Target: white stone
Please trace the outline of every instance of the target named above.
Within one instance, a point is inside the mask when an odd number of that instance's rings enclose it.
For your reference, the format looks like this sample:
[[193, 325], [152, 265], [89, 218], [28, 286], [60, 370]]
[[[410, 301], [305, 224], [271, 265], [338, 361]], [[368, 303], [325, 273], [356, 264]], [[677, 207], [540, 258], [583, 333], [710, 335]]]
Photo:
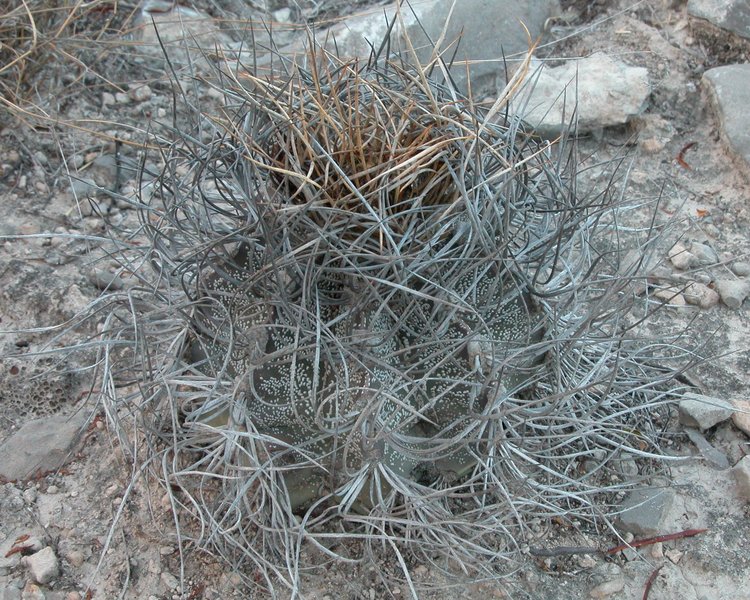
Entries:
[[684, 555], [684, 552], [676, 549], [670, 549], [665, 552], [666, 557], [674, 564], [678, 564], [681, 559]]
[[683, 398], [679, 403], [679, 422], [689, 427], [696, 427], [703, 431], [707, 430], [715, 425], [731, 418], [733, 411], [733, 406], [728, 402], [721, 399], [694, 393], [686, 393]]
[[700, 265], [706, 266], [715, 264], [718, 260], [718, 256], [715, 250], [709, 246], [709, 245], [697, 242], [693, 242], [690, 246], [690, 251], [696, 258]]
[[698, 258], [689, 251], [683, 242], [678, 242], [668, 251], [668, 256], [673, 266], [678, 269], [684, 270], [699, 266]]
[[58, 559], [51, 547], [47, 546], [38, 552], [22, 559], [22, 563], [28, 569], [31, 576], [38, 584], [46, 584], [50, 582], [59, 575], [59, 564]]
[[589, 554], [584, 554], [576, 558], [576, 562], [580, 568], [585, 569], [593, 569], [597, 565], [597, 561]]
[[152, 97], [152, 90], [148, 85], [144, 84], [130, 87], [128, 94], [131, 99], [136, 102], [143, 102], [147, 100]]
[[721, 298], [722, 302], [730, 308], [735, 309], [739, 308], [750, 293], [750, 281], [741, 279], [735, 280], [717, 280], [715, 283], [716, 290]]
[[536, 64], [526, 77], [523, 86], [511, 103], [511, 110], [522, 117], [542, 135], [549, 137], [557, 136], [569, 126], [571, 118], [575, 115], [578, 132], [594, 131], [607, 127], [625, 124], [632, 117], [642, 113], [651, 90], [647, 69], [642, 67], [632, 67], [617, 61], [600, 52], [586, 58], [570, 61], [562, 66], [552, 68]]
[[732, 403], [735, 411], [732, 415], [732, 420], [735, 426], [748, 436], [750, 436], [750, 401], [744, 400], [733, 400]]
[[697, 282], [693, 282], [687, 285], [683, 293], [685, 299], [688, 304], [695, 305], [705, 309], [715, 306], [719, 303], [720, 299], [719, 293], [704, 284]]
[[750, 502], [750, 456], [744, 456], [732, 469], [732, 473], [736, 482], [739, 495], [747, 501]]
[[209, 14], [187, 7], [178, 5], [174, 2], [159, 0], [149, 0], [142, 3], [141, 13], [137, 21], [137, 28], [134, 32], [134, 41], [139, 51], [148, 54], [154, 64], [162, 63], [166, 52], [173, 67], [179, 70], [192, 62], [193, 67], [206, 65], [206, 59], [203, 47], [210, 53], [216, 48], [229, 48], [233, 41], [222, 32], [217, 22]]
[[333, 41], [341, 55], [349, 57], [368, 57], [374, 43], [377, 48], [391, 24], [395, 23], [391, 40], [392, 47], [401, 52], [410, 63], [414, 61], [406, 41], [407, 36], [419, 60], [424, 65], [435, 55], [427, 35], [433, 43], [444, 37], [440, 50], [444, 57], [451, 56], [452, 65], [451, 76], [458, 89], [464, 93], [468, 90], [467, 66], [470, 72], [472, 93], [476, 96], [483, 94], [497, 95], [498, 88], [505, 87], [505, 69], [503, 53], [511, 64], [529, 50], [529, 34], [531, 41], [542, 35], [547, 21], [559, 13], [559, 3], [555, 0], [536, 0], [532, 2], [517, 0], [411, 0], [407, 6], [404, 2], [399, 18], [395, 2], [348, 18], [325, 31], [319, 38], [331, 40], [330, 49], [334, 50]]
[[679, 288], [673, 287], [667, 287], [665, 288], [659, 288], [654, 291], [654, 296], [660, 300], [672, 306], [683, 306], [686, 304], [686, 300]]
[[69, 456], [69, 451], [78, 439], [86, 419], [85, 411], [81, 411], [70, 417], [59, 415], [28, 421], [0, 447], [0, 455], [3, 459], [0, 463], [0, 475], [10, 480], [23, 479], [37, 473], [45, 473], [60, 468]]
[[168, 572], [163, 572], [159, 575], [162, 582], [168, 590], [174, 590], [179, 588], [180, 584], [179, 580], [175, 576]]
[[735, 261], [731, 266], [731, 270], [738, 276], [745, 276], [750, 275], [750, 262], [740, 261]]
[[281, 23], [286, 23], [290, 22], [291, 18], [291, 8], [285, 8], [279, 9], [273, 12], [274, 21]]
[[591, 589], [589, 593], [590, 597], [596, 599], [603, 599], [618, 593], [624, 588], [625, 580], [620, 567], [613, 563], [604, 563], [596, 567], [592, 575], [595, 581], [599, 582], [596, 586]]

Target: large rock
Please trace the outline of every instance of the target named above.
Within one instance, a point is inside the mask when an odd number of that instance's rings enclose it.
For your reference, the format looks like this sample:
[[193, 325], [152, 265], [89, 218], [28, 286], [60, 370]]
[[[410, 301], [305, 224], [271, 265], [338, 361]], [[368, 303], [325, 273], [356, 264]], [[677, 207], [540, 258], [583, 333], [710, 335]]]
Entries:
[[674, 492], [669, 489], [644, 488], [632, 491], [624, 500], [621, 506], [622, 510], [617, 519], [618, 525], [624, 530], [640, 536], [651, 536], [662, 532], [664, 520], [674, 501]]
[[750, 169], [750, 114], [747, 109], [750, 104], [750, 64], [738, 64], [713, 68], [704, 73], [703, 81], [718, 117], [722, 137], [731, 152], [739, 158], [745, 168]]
[[750, 502], [750, 456], [744, 456], [732, 470], [733, 475], [737, 485], [737, 489], [740, 496], [747, 501]]
[[153, 56], [161, 56], [165, 50], [173, 62], [183, 62], [190, 53], [193, 58], [198, 58], [203, 48], [210, 51], [217, 46], [228, 46], [232, 41], [221, 32], [217, 23], [208, 14], [164, 0], [147, 0], [142, 6], [137, 25], [132, 35], [137, 43], [137, 48]]
[[746, 400], [734, 400], [732, 403], [735, 410], [732, 416], [732, 420], [736, 427], [742, 431], [748, 436], [750, 436], [750, 401]]
[[0, 447], [0, 477], [9, 480], [21, 480], [39, 473], [46, 473], [56, 470], [64, 464], [80, 434], [87, 418], [85, 411], [79, 411], [74, 416], [68, 417], [60, 415], [28, 421]]
[[453, 62], [451, 74], [459, 90], [467, 92], [466, 66], [469, 65], [472, 91], [474, 95], [496, 94], [497, 88], [503, 86], [505, 69], [503, 55], [511, 61], [518, 61], [529, 48], [529, 44], [542, 35], [546, 20], [560, 12], [558, 0], [462, 0], [456, 3], [451, 12], [452, 0], [413, 0], [401, 9], [402, 24], [398, 21], [396, 4], [350, 18], [324, 32], [335, 42], [341, 56], [366, 57], [379, 47], [387, 32], [390, 23], [396, 22], [391, 40], [392, 48], [408, 54], [409, 47], [404, 38], [408, 36], [421, 62], [426, 63], [434, 56], [433, 44], [441, 40], [440, 49], [446, 62]]
[[589, 591], [589, 597], [596, 599], [604, 599], [609, 597], [622, 591], [625, 585], [625, 579], [620, 566], [613, 563], [602, 563], [595, 568], [590, 577], [592, 583], [596, 585]]
[[50, 582], [59, 575], [59, 562], [52, 548], [48, 546], [38, 552], [22, 559], [22, 563], [26, 566], [33, 580], [40, 584], [46, 584]]
[[688, 0], [688, 14], [692, 17], [706, 20], [715, 26], [750, 40], [750, 3], [746, 0]]
[[641, 114], [651, 91], [647, 68], [633, 67], [615, 60], [603, 53], [596, 53], [589, 57], [568, 62], [558, 67], [538, 66], [529, 73], [522, 88], [512, 103], [512, 111], [519, 114], [542, 136], [555, 137], [575, 122], [578, 132], [586, 132], [627, 123], [631, 117]]
[[680, 423], [689, 427], [695, 427], [703, 431], [731, 418], [734, 409], [731, 403], [721, 399], [694, 393], [686, 393], [680, 402], [678, 410]]

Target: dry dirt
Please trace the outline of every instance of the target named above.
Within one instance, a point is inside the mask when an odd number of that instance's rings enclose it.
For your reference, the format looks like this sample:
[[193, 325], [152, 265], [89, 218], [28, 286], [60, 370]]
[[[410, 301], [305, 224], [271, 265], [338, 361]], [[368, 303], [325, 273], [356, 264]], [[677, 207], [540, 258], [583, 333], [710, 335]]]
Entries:
[[[35, 367], [44, 367], [37, 358], [27, 364], [11, 356], [38, 352], [49, 335], [29, 330], [67, 321], [99, 293], [90, 270], [112, 266], [101, 254], [102, 220], [71, 196], [68, 173], [77, 168], [103, 185], [111, 185], [115, 135], [126, 141], [120, 151], [134, 159], [141, 141], [135, 128], [169, 114], [172, 99], [161, 64], [95, 53], [97, 68], [106, 70], [107, 78], [48, 63], [36, 80], [36, 100], [52, 119], [45, 122], [0, 113], [0, 162], [4, 164], [0, 180], [0, 270], [3, 386], [0, 425], [3, 438], [26, 419], [67, 408], [92, 384], [94, 373], [84, 372], [60, 385], [39, 388], [27, 377]], [[624, 193], [635, 200], [661, 198], [657, 219], [672, 219], [674, 236], [707, 242], [719, 251], [721, 260], [748, 258], [749, 190], [747, 172], [725, 152], [700, 78], [705, 69], [738, 59], [730, 40], [696, 30], [688, 20], [685, 1], [652, 0], [644, 2], [565, 2], [569, 18], [551, 23], [539, 56], [554, 58], [585, 56], [601, 50], [630, 64], [647, 67], [654, 87], [646, 112], [625, 128], [609, 129], [579, 141], [587, 164], [625, 155], [631, 181]], [[19, 584], [30, 598], [207, 598], [248, 597], [228, 561], [197, 550], [179, 551], [169, 507], [157, 485], [133, 472], [93, 406], [87, 405], [97, 415], [64, 470], [27, 481], [10, 482], [0, 486], [0, 539], [3, 547], [25, 533], [45, 537], [61, 560], [62, 574], [50, 585], [35, 591], [21, 566], [0, 574], [0, 585], [2, 598], [20, 598]], [[420, 598], [587, 598], [597, 584], [614, 578], [619, 566], [626, 586], [610, 598], [641, 599], [650, 574], [661, 566], [650, 593], [650, 599], [684, 598], [710, 600], [750, 597], [750, 525], [747, 498], [741, 498], [729, 473], [699, 459], [674, 465], [672, 476], [677, 498], [663, 524], [665, 533], [706, 527], [700, 535], [644, 548], [639, 554], [565, 556], [545, 560], [522, 555], [507, 578], [464, 586], [460, 579], [443, 577], [425, 565], [414, 564], [415, 584], [437, 586]], [[664, 308], [652, 325], [654, 334], [676, 332], [692, 320], [689, 336], [706, 345], [701, 353], [710, 358], [686, 374], [707, 394], [728, 399], [746, 399], [750, 324], [747, 305], [736, 310], [720, 305], [704, 310], [689, 306]], [[398, 581], [396, 561], [384, 567], [395, 579], [385, 583], [365, 567], [330, 564], [305, 593], [308, 598], [406, 598], [410, 591]], [[552, 547], [561, 543], [609, 547], [619, 542], [611, 531], [585, 532], [557, 523], [539, 523], [532, 547]], [[706, 436], [733, 464], [749, 452], [748, 438], [727, 421]], [[132, 82], [148, 82], [154, 94], [147, 107], [136, 101], [102, 106], [102, 93], [126, 92]], [[318, 17], [329, 18], [382, 3], [322, 2]], [[136, 217], [127, 208], [105, 203], [110, 221], [128, 224]], [[675, 454], [698, 453], [678, 428], [673, 435]], [[313, 2], [291, 3], [296, 20], [315, 14]], [[225, 19], [235, 1], [220, 11], [208, 0], [192, 4]], [[77, 121], [78, 130], [54, 121]], [[286, 2], [273, 1], [273, 9], [283, 8]], [[715, 265], [713, 277], [727, 266]], [[177, 581], [183, 592], [169, 588]]]

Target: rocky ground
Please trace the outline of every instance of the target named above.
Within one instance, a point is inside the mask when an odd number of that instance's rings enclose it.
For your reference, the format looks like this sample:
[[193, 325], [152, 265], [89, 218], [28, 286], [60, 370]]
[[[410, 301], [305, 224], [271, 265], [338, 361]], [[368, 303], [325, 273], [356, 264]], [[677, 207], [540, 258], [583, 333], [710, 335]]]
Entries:
[[[746, 299], [750, 292], [750, 116], [750, 12], [743, 0], [562, 1], [521, 3], [459, 2], [452, 17], [465, 36], [460, 57], [473, 60], [474, 95], [492, 100], [503, 81], [502, 53], [512, 69], [526, 42], [516, 23], [522, 18], [535, 38], [539, 34], [537, 86], [524, 97], [530, 117], [544, 134], [554, 139], [572, 107], [563, 112], [556, 83], [577, 80], [577, 114], [581, 160], [584, 167], [623, 157], [630, 183], [621, 191], [635, 207], [659, 199], [655, 223], [671, 223], [643, 285], [641, 309], [664, 304], [651, 325], [654, 334], [672, 334], [685, 328], [705, 358], [685, 373], [698, 394], [682, 401], [670, 449], [677, 457], [668, 482], [625, 498], [616, 531], [626, 542], [690, 530], [693, 535], [614, 552], [540, 553], [564, 545], [606, 549], [621, 543], [614, 531], [589, 532], [559, 523], [537, 522], [513, 573], [502, 580], [477, 583], [468, 588], [433, 571], [428, 564], [411, 565], [423, 598], [642, 598], [650, 585], [650, 599], [714, 600], [747, 597], [750, 586], [750, 457], [750, 403], [747, 396], [750, 322]], [[37, 329], [68, 322], [103, 290], [132, 284], [105, 253], [103, 217], [124, 230], [138, 224], [128, 199], [139, 185], [129, 168], [146, 139], [147, 123], [171, 122], [172, 94], [166, 71], [174, 67], [180, 79], [187, 55], [178, 41], [187, 27], [191, 41], [242, 58], [247, 18], [256, 22], [256, 44], [268, 33], [257, 24], [261, 18], [274, 20], [274, 41], [291, 53], [301, 51], [305, 23], [315, 22], [318, 33], [335, 31], [341, 53], [362, 53], [362, 32], [375, 39], [382, 28], [383, 1], [215, 2], [200, 0], [176, 10], [170, 2], [105, 3], [106, 10], [86, 13], [74, 46], [86, 62], [40, 64], [30, 104], [0, 114], [0, 264], [2, 343], [0, 374], [0, 598], [245, 598], [241, 578], [220, 558], [195, 551], [181, 556], [167, 498], [152, 481], [134, 472], [107, 431], [107, 421], [89, 401], [94, 372], [60, 373], [53, 357], [37, 354], [56, 332]], [[401, 598], [410, 593], [397, 579], [384, 585], [370, 570], [335, 564], [305, 592], [308, 598]], [[186, 76], [183, 89], [208, 110], [214, 104], [219, 111], [221, 94]], [[448, 1], [413, 3], [424, 24], [447, 15]], [[189, 64], [193, 74], [214, 59], [208, 51]], [[598, 170], [583, 170], [581, 186], [596, 185]], [[161, 40], [143, 20], [144, 9], [160, 24]], [[111, 28], [96, 41], [85, 34], [105, 27]], [[115, 189], [124, 199], [112, 200], [102, 189]], [[170, 49], [171, 64], [164, 62], [161, 45]], [[57, 345], [72, 341], [63, 331]]]

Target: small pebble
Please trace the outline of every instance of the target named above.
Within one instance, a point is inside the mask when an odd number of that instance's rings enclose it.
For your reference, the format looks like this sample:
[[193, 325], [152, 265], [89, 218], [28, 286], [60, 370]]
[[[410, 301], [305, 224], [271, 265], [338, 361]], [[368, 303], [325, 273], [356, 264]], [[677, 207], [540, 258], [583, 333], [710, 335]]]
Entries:
[[685, 553], [676, 549], [669, 549], [664, 553], [667, 558], [674, 564], [678, 564]]
[[718, 424], [730, 419], [733, 413], [734, 408], [732, 404], [720, 398], [712, 397], [691, 392], [687, 392], [678, 403], [679, 422], [685, 426], [697, 428], [701, 431], [705, 431]]
[[733, 467], [731, 472], [734, 477], [737, 486], [737, 490], [739, 494], [745, 501], [750, 503], [750, 455], [744, 457]]
[[115, 95], [115, 99], [118, 104], [129, 104], [130, 102], [130, 97], [127, 93], [121, 92], [117, 92]]
[[700, 265], [706, 266], [716, 264], [719, 258], [715, 250], [708, 245], [703, 243], [693, 242], [690, 246], [690, 252], [697, 260]]
[[600, 583], [591, 589], [589, 593], [590, 597], [596, 599], [604, 599], [620, 592], [624, 588], [625, 582], [621, 567], [613, 563], [604, 563], [596, 567], [592, 574], [592, 578]]
[[23, 589], [20, 596], [17, 596], [22, 600], [45, 600], [45, 595], [43, 591], [37, 585], [31, 581], [28, 581], [26, 585]]
[[698, 271], [693, 273], [692, 275], [696, 282], [700, 283], [704, 285], [709, 285], [713, 280], [712, 276], [708, 273], [702, 271]]
[[732, 420], [735, 426], [748, 436], [750, 436], [750, 401], [736, 399], [731, 401], [735, 411], [732, 415]]
[[117, 102], [114, 95], [108, 92], [103, 92], [102, 95], [102, 106], [105, 107], [113, 105]]
[[639, 145], [643, 151], [649, 154], [654, 154], [659, 152], [663, 150], [666, 145], [666, 140], [654, 137], [652, 137], [639, 141]]
[[706, 285], [696, 282], [691, 282], [685, 289], [683, 293], [685, 299], [688, 304], [699, 306], [700, 308], [707, 309], [717, 305], [720, 301], [720, 297], [718, 293]]
[[657, 560], [664, 557], [663, 542], [657, 542], [651, 546], [650, 553], [652, 558]]
[[679, 290], [679, 288], [671, 287], [659, 288], [654, 291], [654, 296], [671, 306], [686, 306], [686, 300], [683, 294]]
[[708, 236], [713, 239], [720, 239], [722, 235], [721, 230], [715, 225], [711, 223], [705, 223], [702, 227], [702, 231]]
[[152, 90], [149, 86], [144, 84], [145, 85], [138, 85], [130, 88], [128, 94], [131, 99], [136, 102], [143, 102], [151, 98], [152, 94]]
[[731, 264], [731, 269], [735, 275], [742, 277], [745, 276], [750, 275], [750, 262], [738, 261]]
[[165, 571], [160, 574], [160, 578], [162, 582], [168, 590], [172, 590], [177, 589], [180, 585], [179, 579], [170, 573]]
[[735, 280], [717, 280], [715, 283], [715, 288], [724, 304], [730, 308], [735, 309], [739, 308], [750, 293], [750, 281], [742, 279]]
[[82, 566], [85, 560], [85, 557], [83, 553], [77, 550], [72, 550], [65, 556], [66, 560], [73, 566], [78, 568]]
[[46, 584], [50, 582], [59, 575], [59, 565], [57, 557], [51, 547], [47, 546], [38, 552], [29, 556], [25, 556], [22, 560], [22, 564], [28, 569], [30, 574], [34, 581], [40, 584]]
[[104, 269], [95, 269], [90, 272], [88, 277], [90, 282], [96, 287], [101, 290], [114, 291], [122, 289], [124, 285], [123, 281], [119, 276]]
[[683, 242], [678, 242], [668, 251], [668, 256], [674, 267], [681, 270], [685, 270], [699, 265], [698, 259], [689, 251]]
[[590, 554], [577, 555], [576, 562], [580, 568], [585, 569], [592, 569], [597, 566], [597, 562]]
[[273, 12], [274, 21], [281, 23], [286, 23], [290, 22], [291, 18], [291, 8], [283, 8], [277, 10]]

